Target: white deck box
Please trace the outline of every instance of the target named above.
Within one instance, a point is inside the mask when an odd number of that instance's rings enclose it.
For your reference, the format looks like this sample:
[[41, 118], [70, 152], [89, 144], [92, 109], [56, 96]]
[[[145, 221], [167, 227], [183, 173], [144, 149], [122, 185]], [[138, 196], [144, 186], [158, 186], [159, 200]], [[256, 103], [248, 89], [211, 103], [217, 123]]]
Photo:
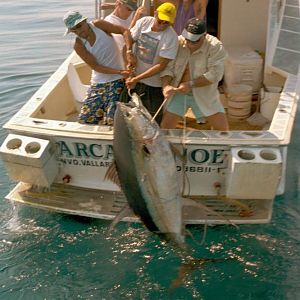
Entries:
[[263, 147], [259, 148], [249, 148], [237, 147], [231, 149], [231, 159], [228, 168], [229, 172], [226, 187], [226, 196], [235, 199], [273, 199], [276, 195], [276, 194], [282, 171], [282, 159], [280, 151], [278, 148]]
[[53, 182], [58, 172], [58, 165], [55, 156], [55, 150], [51, 146], [50, 141], [21, 135], [9, 134], [3, 143], [0, 149], [0, 154], [10, 178], [16, 181], [21, 181], [43, 187], [49, 187]]

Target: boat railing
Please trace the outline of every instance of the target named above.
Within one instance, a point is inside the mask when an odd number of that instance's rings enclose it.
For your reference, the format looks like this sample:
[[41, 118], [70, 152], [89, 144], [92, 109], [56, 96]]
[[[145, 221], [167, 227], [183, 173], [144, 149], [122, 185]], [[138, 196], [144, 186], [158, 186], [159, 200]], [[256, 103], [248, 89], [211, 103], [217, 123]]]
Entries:
[[98, 19], [100, 15], [100, 9], [102, 2], [102, 0], [95, 0], [95, 18]]

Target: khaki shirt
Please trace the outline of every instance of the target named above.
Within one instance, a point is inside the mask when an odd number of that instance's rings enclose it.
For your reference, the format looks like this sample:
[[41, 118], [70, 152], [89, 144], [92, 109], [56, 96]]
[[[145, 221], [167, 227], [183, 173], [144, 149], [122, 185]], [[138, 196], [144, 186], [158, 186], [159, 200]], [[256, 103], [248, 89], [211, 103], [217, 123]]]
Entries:
[[185, 39], [181, 36], [179, 36], [179, 46], [176, 58], [167, 65], [166, 69], [161, 72], [160, 77], [166, 76], [167, 75], [173, 77], [171, 84], [176, 87], [178, 87], [188, 63], [190, 75], [190, 80], [196, 79], [202, 75], [213, 84], [201, 87], [193, 87], [192, 90], [193, 96], [198, 104], [200, 109], [204, 116], [209, 116], [219, 111], [219, 108], [221, 104], [218, 89], [218, 82], [222, 79], [224, 72], [224, 61], [227, 55], [227, 54], [221, 42], [213, 36], [207, 34], [201, 47], [192, 53], [186, 45]]

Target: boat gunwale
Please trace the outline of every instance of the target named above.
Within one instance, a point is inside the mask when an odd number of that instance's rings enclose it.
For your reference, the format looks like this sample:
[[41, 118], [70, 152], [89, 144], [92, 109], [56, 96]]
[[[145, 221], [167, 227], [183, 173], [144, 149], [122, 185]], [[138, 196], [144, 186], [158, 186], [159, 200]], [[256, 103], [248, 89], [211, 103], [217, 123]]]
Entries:
[[[69, 63], [73, 63], [77, 68], [85, 64], [78, 56], [74, 50], [53, 74], [48, 79], [10, 120], [2, 127], [13, 133], [17, 133], [21, 132], [26, 135], [33, 135], [31, 134], [54, 136], [70, 136], [70, 132], [74, 138], [95, 139], [102, 139], [113, 140], [113, 128], [110, 126], [105, 126], [82, 124], [65, 120], [55, 120], [30, 117], [40, 109], [50, 93], [54, 90], [61, 81], [66, 78]], [[225, 134], [221, 131], [190, 129], [184, 130], [188, 133], [197, 131], [199, 135], [193, 133], [193, 137], [189, 134], [189, 138], [184, 142], [189, 143], [224, 144], [248, 144], [255, 145], [258, 143], [262, 145], [289, 145], [299, 98], [299, 76], [289, 74], [287, 78], [271, 123], [268, 130], [231, 130]], [[167, 134], [170, 141], [174, 140], [178, 142], [178, 138]], [[182, 135], [178, 134], [179, 138], [182, 139]], [[177, 128], [178, 132], [183, 130]], [[254, 134], [250, 136], [249, 132]]]

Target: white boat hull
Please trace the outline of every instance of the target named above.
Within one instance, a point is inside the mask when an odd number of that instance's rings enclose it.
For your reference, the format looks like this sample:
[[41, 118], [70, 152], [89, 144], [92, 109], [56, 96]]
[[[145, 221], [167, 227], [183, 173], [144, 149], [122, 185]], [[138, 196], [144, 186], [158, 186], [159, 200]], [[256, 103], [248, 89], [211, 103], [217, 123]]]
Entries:
[[[31, 186], [30, 184], [20, 182], [6, 197], [16, 203], [32, 206], [36, 208], [68, 214], [109, 220], [113, 220], [116, 216], [126, 204], [125, 196], [120, 192], [115, 192], [74, 187], [69, 185], [57, 184], [52, 185], [50, 189], [46, 190], [41, 190]], [[231, 200], [217, 197], [193, 198], [210, 208], [216, 210], [218, 214], [209, 213], [197, 208], [185, 207], [183, 213], [183, 220], [184, 224], [258, 224], [267, 223], [271, 220], [272, 212], [273, 200], [241, 200], [237, 203]], [[130, 222], [141, 222], [133, 213], [131, 213], [121, 221]], [[244, 209], [245, 206], [249, 207], [249, 211]], [[221, 219], [220, 215], [224, 216]]]

